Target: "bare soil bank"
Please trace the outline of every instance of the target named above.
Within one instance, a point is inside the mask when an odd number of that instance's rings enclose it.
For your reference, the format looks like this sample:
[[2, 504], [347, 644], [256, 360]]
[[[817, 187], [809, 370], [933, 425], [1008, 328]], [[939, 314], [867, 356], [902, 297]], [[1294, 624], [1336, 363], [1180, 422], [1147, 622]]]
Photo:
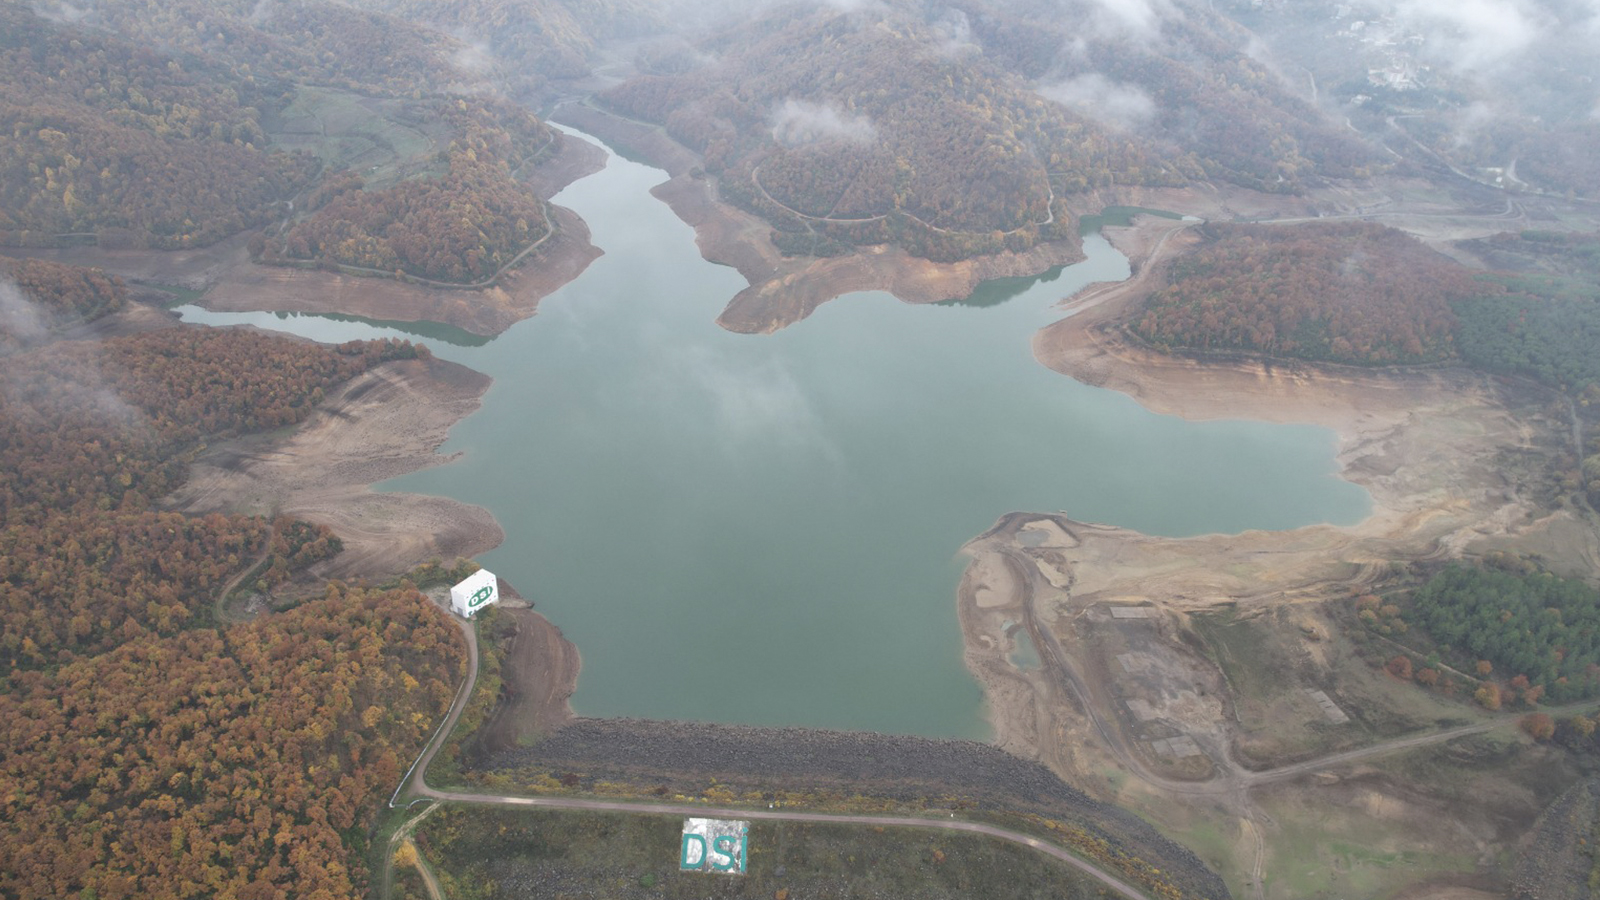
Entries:
[[771, 226], [759, 217], [718, 201], [714, 180], [702, 174], [699, 157], [670, 138], [659, 128], [576, 103], [561, 107], [552, 118], [598, 136], [668, 172], [670, 179], [652, 191], [696, 231], [697, 243], [705, 260], [734, 267], [751, 285], [733, 298], [717, 321], [725, 328], [740, 333], [768, 333], [803, 319], [824, 302], [851, 292], [883, 290], [906, 302], [922, 303], [965, 298], [984, 280], [1001, 277], [1029, 276], [1084, 259], [1079, 241], [1046, 243], [1021, 253], [1004, 253], [951, 263], [935, 263], [887, 246], [861, 248], [855, 253], [837, 258], [784, 257], [770, 241]]
[[[501, 665], [502, 695], [499, 704], [478, 737], [479, 745], [495, 751], [519, 747], [557, 731], [574, 719], [568, 699], [575, 690], [581, 662], [577, 648], [546, 618], [533, 610], [506, 607], [499, 612], [510, 624], [511, 635], [506, 639]], [[509, 586], [502, 580], [503, 595]]]
[[968, 801], [989, 809], [1034, 812], [1084, 828], [1122, 852], [1144, 860], [1199, 897], [1229, 897], [1225, 885], [1189, 851], [1161, 836], [1143, 820], [1069, 787], [1047, 769], [986, 744], [815, 729], [738, 727], [699, 723], [581, 718], [530, 748], [498, 752], [486, 760], [485, 770], [525, 773], [577, 773], [589, 780], [619, 780], [683, 790], [703, 790], [710, 780], [735, 791], [788, 791], [812, 789], [891, 798], [915, 804]]
[[194, 463], [187, 484], [164, 500], [164, 506], [189, 513], [230, 512], [290, 515], [331, 527], [344, 541], [344, 552], [312, 569], [315, 578], [384, 578], [400, 573], [430, 558], [470, 557], [496, 547], [504, 534], [487, 510], [442, 497], [371, 491], [371, 484], [450, 460], [436, 452], [453, 424], [477, 408], [490, 378], [454, 363], [434, 359], [389, 362], [351, 380], [329, 396], [310, 419], [288, 434], [256, 435], [211, 447]]

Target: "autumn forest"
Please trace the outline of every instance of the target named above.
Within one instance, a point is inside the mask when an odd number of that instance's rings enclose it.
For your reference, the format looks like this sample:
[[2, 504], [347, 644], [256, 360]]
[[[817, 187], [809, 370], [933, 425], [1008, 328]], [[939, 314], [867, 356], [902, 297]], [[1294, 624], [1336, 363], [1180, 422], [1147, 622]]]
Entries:
[[[330, 388], [387, 359], [417, 356], [411, 344], [354, 344], [332, 349], [253, 333], [173, 327], [96, 342], [6, 334], [20, 345], [0, 358], [0, 666], [0, 872], [0, 895], [20, 898], [356, 895], [365, 885], [358, 854], [374, 795], [391, 789], [448, 701], [462, 661], [460, 638], [443, 614], [414, 591], [326, 587], [326, 598], [253, 623], [229, 626], [215, 614], [226, 583], [259, 563], [259, 585], [270, 588], [340, 548], [328, 529], [292, 520], [163, 512], [157, 501], [184, 480], [188, 460], [208, 441], [303, 421]], [[12, 279], [36, 306], [69, 322], [103, 316], [123, 303], [124, 286], [100, 272], [31, 261], [12, 266]]]

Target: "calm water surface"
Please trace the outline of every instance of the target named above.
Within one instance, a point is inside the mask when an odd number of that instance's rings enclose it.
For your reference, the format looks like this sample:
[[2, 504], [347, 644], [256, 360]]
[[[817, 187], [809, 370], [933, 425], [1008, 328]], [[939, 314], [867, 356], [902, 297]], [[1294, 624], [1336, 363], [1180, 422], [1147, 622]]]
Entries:
[[[1170, 536], [1357, 522], [1369, 510], [1366, 492], [1335, 477], [1334, 436], [1323, 429], [1239, 421], [1195, 423], [1150, 413], [1124, 395], [1079, 384], [1039, 366], [1029, 351], [1032, 332], [1061, 315], [1051, 304], [1089, 282], [1127, 278], [1127, 261], [1096, 234], [1085, 239], [1089, 260], [1039, 279], [992, 282], [966, 303], [909, 307], [882, 293], [853, 294], [826, 304], [807, 320], [768, 337], [727, 334], [712, 321], [744, 281], [733, 271], [701, 260], [690, 229], [647, 192], [664, 178], [659, 171], [612, 156], [605, 171], [568, 187], [557, 199], [583, 216], [604, 254], [580, 278], [543, 302], [538, 315], [475, 347], [437, 330], [426, 338], [436, 353], [494, 376], [482, 410], [455, 427], [444, 452], [464, 451], [461, 461], [390, 481], [384, 488], [446, 495], [490, 509], [507, 532], [506, 543], [480, 561], [515, 584], [580, 647], [584, 665], [574, 705], [580, 714], [833, 727], [956, 737], [986, 737], [980, 692], [962, 665], [954, 598], [961, 546], [1010, 510], [1051, 511]], [[329, 341], [401, 333], [385, 323], [268, 314], [223, 315], [186, 307], [186, 319], [219, 323], [248, 321]]]

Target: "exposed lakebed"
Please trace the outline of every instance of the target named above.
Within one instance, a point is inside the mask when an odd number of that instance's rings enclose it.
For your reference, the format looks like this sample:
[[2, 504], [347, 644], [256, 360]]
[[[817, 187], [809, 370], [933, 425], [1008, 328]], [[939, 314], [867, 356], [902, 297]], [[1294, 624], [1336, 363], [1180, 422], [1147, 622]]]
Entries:
[[[701, 259], [691, 230], [648, 193], [662, 173], [612, 155], [605, 170], [571, 185], [556, 199], [582, 215], [604, 255], [573, 283], [542, 301], [539, 315], [478, 346], [450, 343], [447, 331], [426, 339], [437, 354], [493, 376], [482, 410], [456, 426], [444, 452], [463, 451], [461, 460], [386, 483], [387, 488], [445, 495], [489, 508], [507, 532], [505, 545], [480, 559], [535, 601], [581, 650], [584, 669], [572, 704], [581, 715], [695, 719], [753, 725], [800, 725], [979, 739], [987, 734], [979, 688], [963, 667], [954, 598], [961, 546], [1010, 510], [1041, 510], [1168, 536], [1358, 522], [1369, 509], [1366, 491], [1335, 476], [1334, 435], [1325, 429], [1243, 421], [1195, 422], [1150, 413], [1125, 395], [1080, 384], [1038, 365], [1028, 345], [1034, 330], [1061, 315], [1052, 304], [1087, 283], [1127, 278], [1127, 261], [1096, 234], [1085, 238], [1086, 261], [1038, 279], [983, 287], [977, 303], [910, 306], [880, 293], [852, 294], [825, 304], [810, 318], [771, 335], [736, 335], [713, 324], [724, 303], [746, 285], [736, 272]], [[219, 324], [248, 322], [329, 341], [400, 333], [380, 323], [270, 314], [215, 314], [185, 307], [185, 319]]]

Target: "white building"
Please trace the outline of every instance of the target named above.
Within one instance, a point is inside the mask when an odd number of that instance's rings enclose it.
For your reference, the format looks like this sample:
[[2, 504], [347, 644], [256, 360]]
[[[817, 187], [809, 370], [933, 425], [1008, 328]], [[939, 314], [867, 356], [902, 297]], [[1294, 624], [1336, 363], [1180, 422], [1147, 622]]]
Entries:
[[451, 607], [453, 612], [466, 618], [472, 618], [476, 612], [489, 605], [496, 603], [500, 599], [497, 576], [485, 569], [481, 569], [451, 588]]

